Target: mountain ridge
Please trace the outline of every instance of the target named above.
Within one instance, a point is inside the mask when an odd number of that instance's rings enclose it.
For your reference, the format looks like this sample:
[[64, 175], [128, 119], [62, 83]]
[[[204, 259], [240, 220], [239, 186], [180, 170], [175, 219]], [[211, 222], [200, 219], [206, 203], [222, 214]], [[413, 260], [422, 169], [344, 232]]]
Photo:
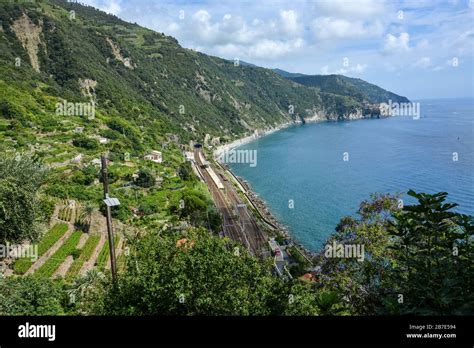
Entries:
[[408, 98], [396, 94], [359, 78], [354, 78], [339, 74], [317, 75], [310, 75], [298, 73], [294, 73], [276, 68], [272, 70], [281, 76], [306, 86], [318, 88], [322, 92], [343, 95], [348, 95], [357, 99], [362, 102], [377, 103], [382, 103], [391, 100], [394, 102], [409, 102]]
[[316, 75], [294, 76], [288, 79], [309, 87], [315, 87], [324, 92], [350, 96], [361, 102], [376, 103], [382, 103], [391, 100], [394, 102], [400, 102], [405, 103], [410, 102], [408, 98], [393, 93], [359, 78], [353, 78], [338, 74], [333, 74], [329, 75]]
[[[119, 129], [130, 139], [136, 149], [141, 149], [140, 143], [152, 143], [160, 140], [162, 133], [177, 133], [185, 144], [190, 140], [202, 140], [208, 133], [219, 142], [225, 142], [251, 133], [256, 129], [272, 128], [284, 123], [311, 120], [339, 120], [380, 116], [377, 105], [370, 105], [356, 94], [348, 95], [334, 93], [301, 84], [298, 78], [286, 79], [271, 70], [247, 64], [239, 64], [181, 47], [175, 38], [129, 23], [91, 7], [62, 0], [51, 0], [38, 3], [0, 4], [0, 68], [3, 82], [10, 87], [0, 97], [2, 105], [0, 116], [42, 129], [52, 122], [65, 122], [54, 117], [55, 104], [64, 100], [75, 102], [94, 102], [99, 121], [112, 128]], [[19, 58], [20, 66], [15, 65]]]

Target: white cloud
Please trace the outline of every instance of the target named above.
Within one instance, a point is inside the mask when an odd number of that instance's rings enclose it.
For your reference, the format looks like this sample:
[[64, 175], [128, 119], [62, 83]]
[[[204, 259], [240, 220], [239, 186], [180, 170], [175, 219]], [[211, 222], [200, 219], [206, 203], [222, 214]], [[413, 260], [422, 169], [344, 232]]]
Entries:
[[198, 10], [191, 16], [190, 20], [177, 22], [174, 22], [168, 25], [168, 29], [172, 30], [172, 34], [180, 37], [184, 39], [191, 39], [201, 45], [213, 46], [235, 44], [250, 44], [256, 40], [263, 36], [261, 30], [255, 30], [254, 26], [248, 26], [246, 22], [242, 17], [229, 14], [225, 14], [220, 20], [213, 21], [210, 13], [205, 10]]
[[93, 6], [105, 12], [110, 14], [117, 15], [122, 12], [121, 1], [119, 0], [84, 0], [80, 1], [88, 5]]
[[217, 53], [223, 56], [230, 57], [236, 57], [246, 59], [263, 59], [271, 61], [287, 55], [294, 54], [304, 46], [304, 40], [300, 38], [290, 41], [284, 41], [264, 39], [259, 41], [252, 45], [248, 46], [234, 44], [230, 43], [225, 45], [216, 46]]
[[332, 0], [328, 1], [319, 1], [315, 3], [315, 12], [318, 13], [331, 14], [331, 16], [349, 18], [349, 19], [360, 18], [366, 19], [369, 17], [373, 17], [388, 12], [388, 4], [383, 0]]
[[455, 39], [450, 41], [449, 43], [452, 48], [452, 51], [455, 51], [457, 55], [474, 55], [474, 30], [470, 29], [459, 33]]
[[297, 12], [293, 10], [280, 10], [276, 19], [266, 20], [255, 18], [249, 21], [241, 16], [229, 13], [225, 13], [218, 18], [206, 10], [201, 9], [196, 11], [186, 20], [168, 23], [167, 28], [169, 33], [180, 38], [180, 42], [189, 40], [188, 47], [203, 47], [207, 52], [225, 57], [230, 59], [236, 57], [243, 59], [264, 59], [273, 60], [291, 54], [305, 46], [305, 40], [300, 36], [302, 29]]
[[394, 35], [391, 34], [387, 34], [385, 38], [384, 50], [387, 52], [392, 52], [409, 51], [410, 49], [409, 43], [410, 39], [409, 33], [403, 32], [398, 37]]
[[117, 15], [121, 12], [121, 8], [120, 3], [113, 0], [109, 0], [104, 9], [105, 12]]
[[321, 74], [326, 75], [336, 74], [349, 75], [359, 75], [365, 72], [368, 66], [367, 64], [361, 64], [357, 63], [357, 64], [350, 66], [334, 70], [330, 70], [329, 66], [326, 65], [321, 68]]
[[279, 58], [286, 55], [294, 52], [302, 47], [305, 42], [301, 39], [296, 39], [296, 40], [284, 42], [278, 41], [268, 40], [264, 40], [249, 48], [248, 55], [250, 57], [258, 59], [268, 58], [269, 59], [274, 59]]
[[347, 39], [373, 37], [381, 34], [383, 30], [383, 25], [378, 21], [373, 22], [375, 23], [369, 25], [361, 21], [350, 21], [345, 19], [341, 19], [329, 17], [316, 18], [312, 23], [312, 29], [317, 39], [322, 40]]
[[366, 71], [367, 65], [368, 64], [356, 64], [355, 66], [351, 66], [347, 68], [342, 68], [336, 71], [337, 74], [347, 75], [345, 74], [353, 75], [357, 75], [361, 74]]
[[362, 73], [366, 70], [367, 66], [367, 64], [357, 64], [353, 69], [352, 71], [356, 73]]
[[295, 11], [291, 10], [286, 11], [282, 10], [284, 11], [280, 11], [280, 16], [281, 28], [283, 33], [289, 35], [296, 35], [300, 33], [301, 29], [301, 27], [298, 21], [298, 15]]
[[199, 10], [191, 17], [198, 22], [207, 23], [210, 21], [211, 17], [211, 16], [207, 11], [203, 10]]

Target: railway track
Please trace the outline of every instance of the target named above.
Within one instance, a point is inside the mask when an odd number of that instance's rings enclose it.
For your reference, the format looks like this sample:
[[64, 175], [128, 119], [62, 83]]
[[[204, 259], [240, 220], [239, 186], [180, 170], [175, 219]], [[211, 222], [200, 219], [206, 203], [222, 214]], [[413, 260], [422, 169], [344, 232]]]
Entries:
[[260, 256], [262, 251], [266, 246], [267, 238], [264, 231], [257, 223], [256, 219], [248, 212], [246, 204], [242, 201], [231, 182], [225, 179], [225, 174], [218, 168], [216, 168], [209, 163], [207, 164], [213, 169], [217, 176], [222, 178], [223, 189], [219, 189], [215, 181], [207, 171], [202, 169], [203, 163], [203, 155], [200, 149], [195, 149], [194, 155], [197, 166], [203, 177], [210, 191], [214, 201], [223, 218], [223, 222], [222, 226], [224, 235], [242, 244], [254, 255]]

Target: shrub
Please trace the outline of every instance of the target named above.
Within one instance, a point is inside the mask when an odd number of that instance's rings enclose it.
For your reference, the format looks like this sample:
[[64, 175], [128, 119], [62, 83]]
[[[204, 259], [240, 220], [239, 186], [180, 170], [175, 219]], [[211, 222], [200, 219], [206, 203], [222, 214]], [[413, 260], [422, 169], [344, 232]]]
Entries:
[[137, 185], [145, 188], [149, 188], [154, 186], [155, 184], [155, 179], [153, 175], [150, 170], [146, 168], [143, 168], [139, 170], [138, 177], [136, 181]]
[[40, 315], [65, 315], [66, 292], [60, 283], [45, 279], [37, 279], [33, 277], [9, 277], [0, 280], [0, 316], [8, 315], [12, 316], [23, 315], [33, 316]]
[[83, 148], [89, 150], [95, 150], [99, 148], [99, 143], [96, 139], [88, 138], [85, 136], [78, 136], [73, 139], [73, 144], [74, 146]]

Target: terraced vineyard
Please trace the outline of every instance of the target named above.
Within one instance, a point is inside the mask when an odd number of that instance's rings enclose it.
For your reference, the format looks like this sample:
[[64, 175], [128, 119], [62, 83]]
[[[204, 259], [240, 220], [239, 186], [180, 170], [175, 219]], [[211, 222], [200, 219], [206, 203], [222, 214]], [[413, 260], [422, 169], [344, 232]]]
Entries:
[[74, 208], [69, 206], [66, 206], [60, 210], [58, 215], [58, 219], [59, 219], [66, 222], [71, 222], [73, 217]]
[[[86, 242], [82, 249], [80, 249], [80, 255], [76, 258], [71, 266], [67, 272], [66, 277], [70, 279], [78, 275], [84, 263], [88, 261], [92, 255], [100, 240], [100, 235], [91, 235]], [[108, 244], [103, 244], [106, 245]]]
[[[41, 240], [38, 245], [38, 258], [45, 254], [65, 233], [68, 229], [68, 225], [63, 223], [55, 225], [45, 234]], [[21, 275], [27, 272], [34, 262], [29, 258], [22, 258], [15, 261], [13, 268], [15, 273]]]
[[82, 233], [78, 231], [74, 231], [72, 234], [58, 250], [34, 273], [35, 276], [42, 277], [51, 277], [59, 267], [68, 255], [73, 255]]
[[[91, 214], [87, 214], [86, 209], [80, 204], [72, 206], [68, 205], [68, 201], [65, 199], [59, 207], [57, 219], [62, 222], [56, 224], [43, 236], [38, 245], [38, 257], [33, 260], [29, 258], [22, 258], [15, 261], [13, 265], [14, 274], [21, 275], [32, 274], [37, 277], [63, 277], [68, 280], [72, 280], [83, 272], [93, 267], [97, 267], [102, 270], [107, 269], [107, 265], [110, 259], [108, 244], [106, 238], [104, 244], [104, 236], [99, 233], [89, 234], [91, 222]], [[118, 235], [115, 240], [115, 248], [117, 249], [120, 245], [120, 238]], [[117, 252], [117, 257], [124, 256]]]

